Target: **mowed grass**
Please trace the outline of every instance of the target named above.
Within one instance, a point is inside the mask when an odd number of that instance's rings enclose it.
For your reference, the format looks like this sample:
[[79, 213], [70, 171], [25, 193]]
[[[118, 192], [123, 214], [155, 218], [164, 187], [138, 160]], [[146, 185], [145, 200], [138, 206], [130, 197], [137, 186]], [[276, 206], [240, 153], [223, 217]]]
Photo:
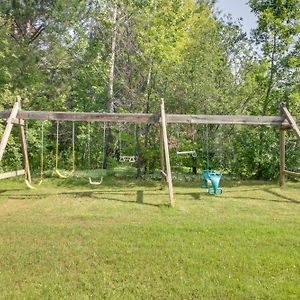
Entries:
[[[0, 299], [300, 299], [300, 183], [290, 183], [282, 190], [272, 183], [224, 183], [224, 194], [217, 197], [207, 195], [206, 190], [199, 189], [197, 184], [183, 184], [175, 186], [176, 209], [168, 208], [168, 190], [161, 190], [159, 183], [148, 183], [112, 181], [97, 187], [89, 187], [85, 182], [48, 179], [37, 191], [27, 190], [21, 180], [0, 181]], [[137, 191], [144, 191], [144, 204], [136, 203]]]

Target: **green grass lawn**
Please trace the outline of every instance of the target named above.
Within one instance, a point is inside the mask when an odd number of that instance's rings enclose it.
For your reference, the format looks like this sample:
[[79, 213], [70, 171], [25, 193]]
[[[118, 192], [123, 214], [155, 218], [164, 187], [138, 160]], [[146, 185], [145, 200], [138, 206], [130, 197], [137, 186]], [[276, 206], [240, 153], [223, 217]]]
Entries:
[[[282, 190], [272, 183], [253, 182], [249, 183], [224, 183], [224, 194], [217, 197], [207, 195], [206, 190], [199, 189], [196, 183], [175, 185], [176, 209], [168, 208], [168, 190], [161, 190], [159, 183], [151, 182], [147, 183], [112, 181], [97, 187], [89, 187], [85, 182], [48, 179], [37, 191], [27, 190], [21, 180], [0, 181], [0, 299], [196, 299], [300, 299], [300, 183], [290, 183]], [[144, 191], [144, 204], [135, 203], [138, 190]]]

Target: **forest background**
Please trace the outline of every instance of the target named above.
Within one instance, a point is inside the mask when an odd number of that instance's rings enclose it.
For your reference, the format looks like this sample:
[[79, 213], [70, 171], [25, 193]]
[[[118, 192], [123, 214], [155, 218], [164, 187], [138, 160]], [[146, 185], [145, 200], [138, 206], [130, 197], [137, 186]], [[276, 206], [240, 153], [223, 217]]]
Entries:
[[[22, 109], [62, 111], [150, 113], [159, 112], [161, 98], [165, 99], [167, 113], [196, 114], [279, 115], [279, 103], [284, 101], [295, 116], [299, 118], [300, 106], [300, 83], [299, 78], [300, 56], [300, 4], [298, 0], [250, 0], [248, 4], [258, 20], [257, 27], [252, 31], [250, 39], [243, 30], [241, 24], [218, 14], [214, 1], [174, 0], [27, 0], [2, 0], [0, 5], [0, 110], [11, 108], [18, 95], [22, 96]], [[195, 173], [202, 169], [214, 168], [241, 178], [274, 179], [278, 176], [279, 162], [279, 129], [264, 126], [168, 125], [172, 165], [183, 171], [190, 170]], [[105, 145], [103, 124], [91, 123], [90, 127], [91, 147], [91, 162], [94, 167], [112, 168], [118, 165], [120, 154], [137, 155], [137, 176], [141, 177], [159, 168], [159, 129], [152, 125], [106, 124]], [[43, 146], [47, 170], [53, 168], [55, 159], [56, 123], [44, 122], [44, 143], [41, 138], [41, 122], [31, 120], [26, 127], [32, 168], [37, 171], [41, 162], [40, 153]], [[76, 159], [76, 169], [88, 169], [88, 124], [79, 122], [75, 125]], [[72, 126], [71, 122], [61, 122], [59, 136], [60, 164], [67, 169], [71, 167]], [[17, 130], [10, 140], [1, 170], [18, 168], [22, 161]], [[287, 141], [287, 164], [291, 170], [300, 171], [299, 147], [291, 134]], [[176, 155], [176, 150], [195, 150], [198, 154], [196, 159]], [[4, 127], [4, 121], [0, 126], [0, 135]]]

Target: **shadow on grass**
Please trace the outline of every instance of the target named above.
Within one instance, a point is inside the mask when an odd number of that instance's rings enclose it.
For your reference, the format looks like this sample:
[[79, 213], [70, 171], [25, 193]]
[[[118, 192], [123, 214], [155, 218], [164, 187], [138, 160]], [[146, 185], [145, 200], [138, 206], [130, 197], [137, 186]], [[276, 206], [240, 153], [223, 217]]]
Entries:
[[222, 197], [222, 198], [229, 199], [238, 199], [242, 200], [243, 199], [247, 200], [264, 201], [276, 202], [289, 203], [300, 204], [300, 201], [299, 201], [295, 199], [291, 198], [281, 195], [278, 193], [271, 191], [267, 189], [263, 189], [263, 191], [279, 198], [284, 199], [282, 200], [268, 199], [259, 197], [239, 196], [227, 196], [223, 194]]
[[[108, 187], [116, 187], [116, 185], [123, 187], [133, 186], [140, 187], [154, 187], [158, 185], [160, 181], [144, 181], [136, 179], [127, 179], [129, 180], [109, 177], [104, 177], [103, 180], [103, 185], [107, 186]], [[58, 178], [53, 180], [57, 186], [62, 187], [68, 187], [73, 186], [71, 187], [89, 186], [89, 182], [88, 178], [68, 178], [64, 180], [58, 179]]]
[[[108, 190], [99, 191], [93, 190], [95, 191], [79, 191], [65, 192], [49, 193], [27, 194], [19, 194], [21, 195], [10, 194], [0, 195], [0, 198], [4, 197], [8, 197], [12, 200], [16, 200], [39, 199], [45, 199], [52, 196], [69, 196], [77, 198], [87, 198], [100, 200], [104, 200], [115, 201], [123, 203], [138, 204], [155, 207], [169, 207], [169, 204], [161, 203], [158, 204], [145, 202], [140, 200], [138, 200], [141, 190], [137, 191], [133, 191], [129, 192], [125, 190], [114, 191]], [[135, 200], [124, 200], [113, 197], [111, 195], [130, 196], [135, 196]], [[152, 193], [146, 193], [147, 195], [166, 196], [166, 193], [153, 193], [153, 191], [161, 191], [161, 189], [156, 190], [152, 190]], [[141, 192], [144, 194], [144, 191]], [[99, 195], [99, 197], [96, 196]]]
[[92, 195], [91, 198], [99, 200], [106, 200], [116, 202], [122, 203], [137, 204], [148, 206], [160, 208], [166, 207], [170, 207], [170, 205], [165, 203], [157, 204], [145, 202], [140, 202], [127, 200], [117, 199], [119, 198], [114, 198], [107, 196], [109, 197], [101, 198], [97, 197], [94, 195]]
[[[280, 194], [280, 193], [273, 191], [272, 191], [269, 189], [264, 189], [264, 191], [272, 195], [282, 199], [286, 201], [279, 201], [282, 202], [291, 202], [296, 204], [300, 204], [300, 201], [297, 200]], [[269, 200], [271, 201], [278, 202], [278, 200]]]

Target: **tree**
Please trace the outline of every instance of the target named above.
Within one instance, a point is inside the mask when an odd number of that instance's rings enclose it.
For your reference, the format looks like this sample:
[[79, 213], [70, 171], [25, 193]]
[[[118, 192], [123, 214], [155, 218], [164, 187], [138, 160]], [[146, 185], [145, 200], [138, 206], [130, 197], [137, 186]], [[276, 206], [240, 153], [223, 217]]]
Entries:
[[[261, 48], [261, 55], [260, 64], [263, 66], [262, 73], [256, 78], [261, 88], [263, 95], [257, 106], [257, 112], [264, 115], [278, 112], [278, 104], [283, 100], [292, 106], [292, 101], [296, 100], [295, 94], [296, 82], [299, 81], [299, 69], [300, 63], [297, 51], [299, 48], [299, 41], [300, 25], [299, 21], [300, 15], [300, 8], [299, 1], [295, 0], [272, 0], [268, 1], [258, 0], [250, 0], [249, 4], [252, 10], [258, 16], [258, 27], [253, 32], [253, 39]], [[259, 135], [258, 169], [257, 176], [262, 177], [267, 170], [262, 167], [267, 165], [263, 154], [268, 145], [273, 144], [266, 135], [265, 131], [261, 129]], [[274, 161], [272, 154], [266, 161]]]

